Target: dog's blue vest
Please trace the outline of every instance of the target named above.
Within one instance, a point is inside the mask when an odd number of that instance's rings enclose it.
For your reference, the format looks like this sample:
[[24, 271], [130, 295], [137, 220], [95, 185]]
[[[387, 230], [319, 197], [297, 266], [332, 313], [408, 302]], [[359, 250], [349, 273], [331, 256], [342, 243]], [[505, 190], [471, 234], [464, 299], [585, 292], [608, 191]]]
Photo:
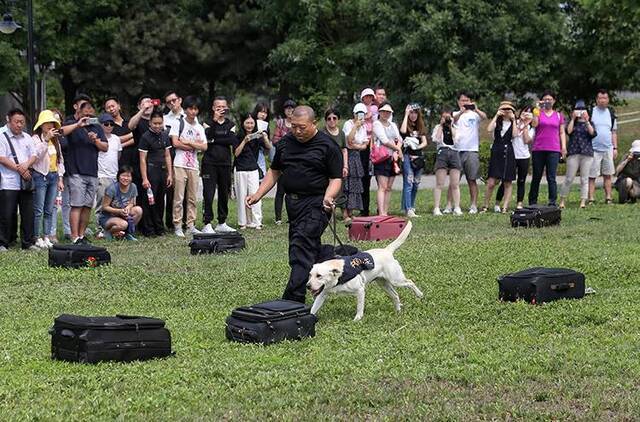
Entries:
[[365, 252], [360, 252], [352, 256], [340, 257], [344, 262], [344, 267], [342, 275], [339, 277], [338, 284], [343, 284], [352, 279], [365, 270], [369, 270], [374, 268], [374, 261], [371, 255]]

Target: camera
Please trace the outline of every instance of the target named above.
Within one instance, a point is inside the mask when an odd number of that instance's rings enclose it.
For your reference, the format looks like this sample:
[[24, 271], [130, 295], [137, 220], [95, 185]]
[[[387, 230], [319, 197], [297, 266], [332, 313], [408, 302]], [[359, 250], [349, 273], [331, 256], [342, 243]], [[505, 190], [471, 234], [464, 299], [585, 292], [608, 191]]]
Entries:
[[447, 125], [451, 125], [452, 123], [452, 118], [450, 116], [446, 116], [444, 120], [444, 124]]
[[475, 104], [465, 104], [464, 107], [467, 110], [475, 110], [476, 108]]
[[248, 135], [248, 139], [251, 140], [258, 139], [262, 138], [263, 134], [262, 136], [263, 132], [261, 131], [253, 133], [252, 133]]
[[357, 112], [359, 113], [356, 113], [356, 115], [358, 119], [358, 120], [363, 121], [365, 117], [365, 113], [361, 112]]
[[633, 153], [633, 158], [636, 159], [640, 159], [640, 152], [633, 152], [632, 155]]
[[91, 117], [86, 120], [86, 125], [95, 125], [99, 124], [99, 119], [95, 117]]

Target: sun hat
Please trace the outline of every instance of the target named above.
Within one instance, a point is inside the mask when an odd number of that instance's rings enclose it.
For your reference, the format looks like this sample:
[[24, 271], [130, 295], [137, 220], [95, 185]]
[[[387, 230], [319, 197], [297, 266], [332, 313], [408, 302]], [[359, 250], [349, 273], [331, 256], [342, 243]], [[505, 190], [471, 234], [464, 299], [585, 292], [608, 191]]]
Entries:
[[361, 92], [360, 97], [362, 99], [366, 96], [370, 95], [375, 97], [375, 93], [374, 93], [373, 89], [370, 88], [366, 88]]
[[502, 101], [500, 104], [499, 109], [501, 110], [508, 109], [512, 111], [513, 112], [515, 112], [515, 108], [512, 102], [510, 101]]
[[367, 113], [367, 108], [365, 104], [361, 103], [357, 103], [354, 107], [353, 110], [353, 114], [362, 113]]
[[54, 123], [56, 129], [60, 129], [61, 125], [60, 121], [58, 119], [55, 115], [51, 110], [44, 110], [38, 115], [38, 120], [33, 130], [36, 131], [42, 124], [47, 123]]
[[635, 153], [640, 152], [640, 138], [639, 140], [635, 140], [632, 142], [630, 152]]
[[379, 112], [384, 111], [393, 113], [393, 110], [390, 104], [388, 102], [378, 109]]

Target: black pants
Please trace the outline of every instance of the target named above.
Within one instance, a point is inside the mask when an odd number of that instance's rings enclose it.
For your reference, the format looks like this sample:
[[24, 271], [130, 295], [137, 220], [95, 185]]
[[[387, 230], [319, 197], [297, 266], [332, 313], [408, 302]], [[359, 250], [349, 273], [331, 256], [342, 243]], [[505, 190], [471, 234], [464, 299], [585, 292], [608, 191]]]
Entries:
[[281, 183], [278, 183], [276, 187], [276, 193], [274, 202], [275, 214], [275, 221], [282, 221], [282, 215], [283, 205], [285, 193]]
[[145, 230], [140, 232], [145, 236], [160, 235], [164, 234], [164, 228], [163, 219], [165, 208], [165, 195], [167, 171], [160, 166], [154, 165], [148, 162], [147, 169], [147, 176], [153, 190], [155, 205], [150, 205], [148, 201], [148, 197], [145, 193], [140, 204], [143, 210], [142, 220], [144, 221], [143, 226]]
[[543, 172], [546, 172], [546, 177], [548, 185], [548, 203], [555, 206], [557, 198], [557, 188], [556, 175], [557, 169], [561, 155], [559, 152], [549, 151], [532, 151], [532, 180], [529, 193], [529, 204], [533, 205], [537, 204], [540, 184], [542, 178]]
[[203, 224], [210, 224], [214, 217], [213, 210], [213, 202], [217, 187], [218, 195], [217, 211], [218, 215], [217, 219], [219, 224], [225, 223], [228, 215], [228, 204], [231, 182], [232, 168], [228, 166], [207, 165], [203, 163], [201, 173], [203, 185]]
[[17, 225], [17, 214], [18, 208], [20, 215], [20, 229], [21, 245], [22, 249], [27, 249], [34, 244], [33, 234], [34, 228], [33, 191], [28, 191], [0, 190], [0, 246], [8, 247], [11, 242], [13, 237], [12, 233]]
[[362, 178], [362, 184], [363, 190], [361, 196], [362, 197], [363, 209], [360, 215], [365, 216], [370, 216], [370, 187], [371, 177], [369, 172], [370, 158], [370, 148], [360, 151], [360, 157], [364, 171], [364, 175]]
[[[529, 160], [528, 158], [524, 159], [516, 159], [517, 181], [517, 202], [521, 202], [524, 200], [525, 192], [525, 186], [527, 174], [528, 174]], [[497, 190], [496, 197], [496, 202], [501, 202], [503, 198], [504, 194], [504, 187], [502, 182]]]
[[282, 298], [305, 303], [306, 286], [311, 268], [318, 258], [321, 247], [321, 236], [328, 224], [329, 219], [328, 215], [322, 208], [322, 196], [313, 196], [297, 198], [293, 195], [286, 195], [286, 204], [289, 221], [289, 264], [291, 268], [290, 277]]

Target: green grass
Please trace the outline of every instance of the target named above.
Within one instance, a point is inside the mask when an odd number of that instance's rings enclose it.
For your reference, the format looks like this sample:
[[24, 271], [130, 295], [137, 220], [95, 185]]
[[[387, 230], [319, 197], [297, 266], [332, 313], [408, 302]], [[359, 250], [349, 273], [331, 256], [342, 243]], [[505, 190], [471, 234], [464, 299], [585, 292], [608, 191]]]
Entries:
[[[425, 215], [417, 220], [410, 238], [396, 254], [406, 273], [426, 294], [420, 301], [408, 290], [399, 291], [405, 308], [396, 315], [390, 301], [375, 284], [368, 290], [364, 320], [354, 324], [355, 300], [350, 297], [331, 297], [320, 312], [316, 338], [264, 347], [229, 343], [224, 338], [224, 319], [234, 307], [280, 296], [288, 275], [286, 226], [273, 226], [271, 200], [264, 204], [267, 225], [262, 232], [247, 231], [247, 250], [226, 256], [190, 256], [185, 242], [172, 237], [129, 243], [108, 243], [114, 261], [111, 266], [73, 271], [47, 268], [46, 252], [24, 253], [14, 250], [0, 256], [2, 304], [0, 311], [0, 408], [3, 420], [116, 420], [230, 419], [241, 420], [362, 419], [461, 420], [490, 419], [565, 420], [631, 420], [640, 415], [640, 354], [639, 350], [640, 252], [637, 230], [638, 206], [597, 205], [586, 210], [576, 210], [577, 197], [573, 197], [560, 227], [531, 230], [511, 230], [506, 216], [491, 214], [436, 218]], [[60, 312], [92, 315], [139, 314], [164, 318], [173, 335], [176, 357], [143, 363], [82, 365], [50, 361], [48, 328]], [[577, 301], [561, 301], [540, 306], [498, 302], [496, 276], [537, 265], [570, 267], [583, 272], [596, 294]], [[419, 194], [418, 212], [426, 215], [432, 204], [430, 191]], [[360, 248], [371, 248], [374, 243], [358, 243]], [[392, 203], [400, 204], [397, 192]]]

